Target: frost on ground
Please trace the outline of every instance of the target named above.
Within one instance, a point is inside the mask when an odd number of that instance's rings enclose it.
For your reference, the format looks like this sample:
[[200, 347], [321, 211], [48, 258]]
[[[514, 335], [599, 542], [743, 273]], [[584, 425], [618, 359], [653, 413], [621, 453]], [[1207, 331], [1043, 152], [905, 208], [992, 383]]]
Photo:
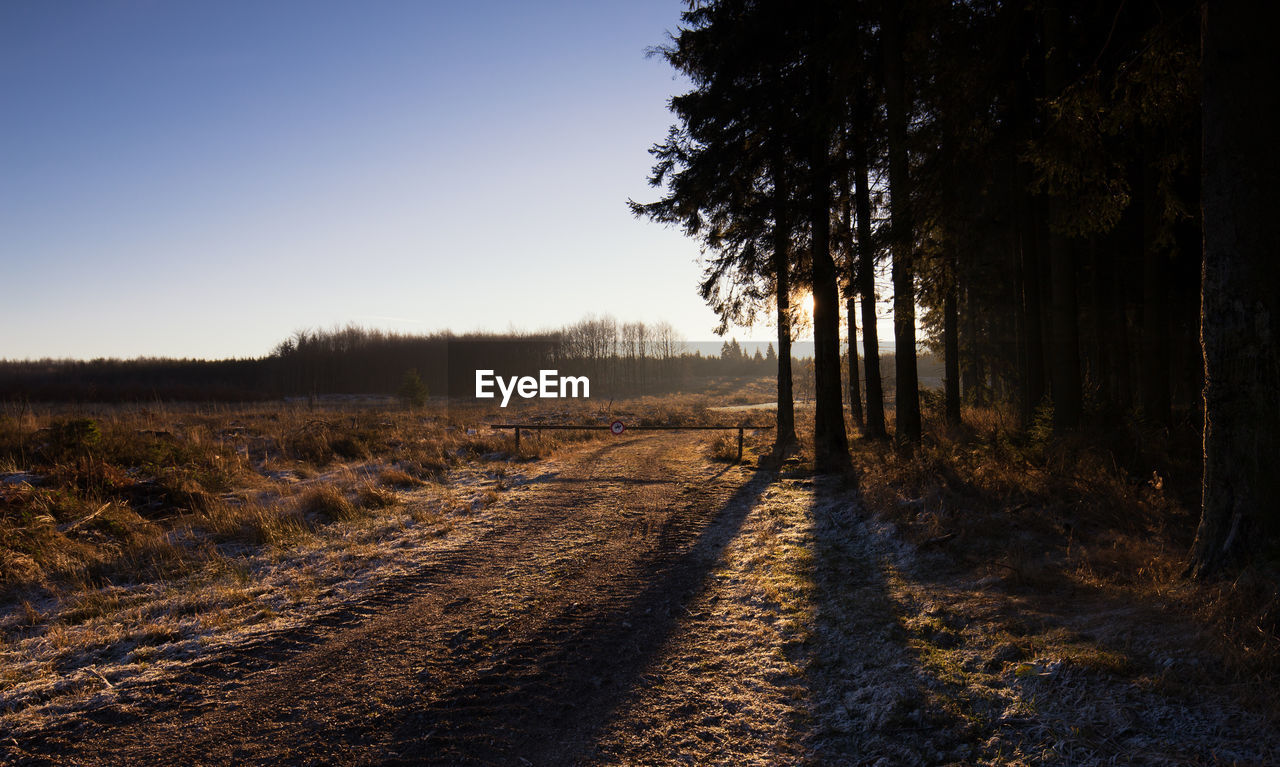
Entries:
[[[788, 465], [782, 472], [713, 466], [693, 439], [652, 437], [492, 472], [477, 465], [461, 468], [446, 484], [405, 492], [398, 506], [294, 545], [217, 559], [222, 569], [179, 582], [102, 589], [89, 616], [0, 647], [0, 748], [55, 723], [119, 715], [126, 732], [156, 734], [155, 721], [184, 706], [184, 695], [204, 696], [190, 708], [221, 729], [205, 738], [246, 737], [217, 679], [199, 689], [174, 682], [195, 665], [217, 659], [252, 660], [256, 648], [335, 612], [351, 618], [290, 668], [292, 704], [320, 724], [298, 731], [271, 673], [244, 672], [248, 711], [277, 715], [268, 724], [300, 754], [319, 743], [332, 762], [399, 753], [402, 760], [516, 764], [510, 754], [553, 755], [542, 762], [619, 764], [1030, 765], [1280, 765], [1280, 734], [1269, 698], [1241, 695], [1184, 617], [1078, 585], [1065, 589], [963, 569], [943, 544], [916, 547], [862, 506], [852, 480], [813, 477]], [[350, 678], [320, 680], [314, 669], [353, 655], [383, 663], [351, 663]], [[325, 741], [346, 729], [370, 738], [367, 752], [341, 751], [346, 741]], [[192, 739], [190, 720], [181, 712], [166, 719], [170, 737]], [[399, 587], [419, 601], [387, 607], [376, 594]], [[445, 562], [427, 589], [412, 576], [431, 562]], [[359, 706], [362, 690], [386, 693], [382, 708]], [[81, 730], [72, 728], [58, 744], [79, 742]]]
[[[1046, 612], [988, 580], [972, 583], [954, 579], [942, 553], [918, 551], [859, 507], [856, 490], [830, 479], [784, 478], [768, 485], [724, 550], [704, 591], [688, 603], [685, 619], [645, 674], [648, 685], [634, 693], [598, 742], [597, 760], [607, 763], [909, 765], [1280, 764], [1280, 737], [1268, 712], [1247, 709], [1229, 685], [1183, 686], [1169, 684], [1172, 668], [1212, 664], [1190, 652], [1177, 621], [1086, 600]], [[1120, 649], [1110, 639], [1128, 634], [1131, 639]]]
[[599, 754], [604, 761], [626, 763], [874, 763], [873, 754], [890, 764], [931, 763], [965, 756], [945, 731], [931, 735], [932, 714], [917, 688], [911, 657], [886, 587], [883, 565], [892, 543], [857, 519], [851, 502], [824, 500], [812, 479], [782, 479], [769, 485], [726, 548], [705, 591], [688, 605], [688, 617], [648, 674], [653, 684], [636, 695], [600, 741]]
[[[339, 609], [356, 604], [383, 584], [393, 582], [432, 560], [442, 548], [462, 545], [490, 527], [502, 508], [490, 505], [499, 491], [522, 486], [536, 475], [555, 470], [554, 459], [536, 464], [513, 464], [496, 473], [478, 464], [467, 464], [452, 472], [445, 483], [399, 491], [394, 506], [360, 521], [329, 525], [322, 534], [285, 546], [247, 547], [214, 559], [214, 566], [183, 580], [108, 586], [75, 596], [74, 600], [27, 606], [53, 625], [47, 631], [0, 644], [0, 730], [20, 734], [70, 714], [118, 707], [134, 698], [171, 692], [168, 682], [195, 663], [206, 663], [228, 649], [264, 642]], [[304, 484], [322, 486], [345, 479], [337, 474], [376, 475], [380, 466], [370, 465], [319, 476]], [[10, 621], [22, 620], [16, 613], [4, 617]]]

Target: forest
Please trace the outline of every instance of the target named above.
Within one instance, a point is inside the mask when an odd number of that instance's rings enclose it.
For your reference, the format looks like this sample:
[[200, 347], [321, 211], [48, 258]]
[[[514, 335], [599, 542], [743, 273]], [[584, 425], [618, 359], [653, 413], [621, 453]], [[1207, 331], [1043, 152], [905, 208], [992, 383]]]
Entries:
[[766, 375], [772, 369], [774, 353], [747, 355], [736, 341], [726, 341], [717, 357], [692, 352], [670, 323], [619, 322], [615, 318], [590, 316], [559, 330], [537, 333], [402, 334], [350, 325], [329, 330], [300, 330], [278, 344], [270, 354], [256, 358], [215, 360], [151, 358], [128, 359], [0, 361], [0, 399], [16, 402], [99, 402], [212, 401], [237, 402], [330, 395], [365, 395], [393, 397], [414, 388], [424, 396], [444, 396], [473, 399], [475, 369], [495, 367], [509, 374], [529, 374], [546, 367], [591, 377], [595, 398], [662, 393], [701, 388], [712, 378]]
[[[789, 339], [798, 295], [813, 294], [816, 408], [812, 427], [816, 460], [834, 469], [848, 463], [847, 400], [857, 429], [872, 440], [889, 436], [875, 319], [876, 299], [892, 299], [896, 386], [892, 438], [905, 451], [923, 439], [916, 351], [928, 339], [946, 357], [945, 417], [958, 424], [963, 402], [1013, 405], [1024, 428], [1047, 424], [1060, 436], [1128, 421], [1162, 433], [1203, 432], [1202, 518], [1187, 573], [1201, 578], [1254, 554], [1275, 552], [1280, 489], [1268, 465], [1279, 451], [1277, 316], [1280, 268], [1266, 247], [1264, 185], [1276, 177], [1276, 152], [1264, 118], [1276, 105], [1276, 88], [1254, 86], [1258, 71], [1275, 71], [1275, 47], [1265, 40], [1275, 6], [1186, 0], [1122, 2], [811, 2], [801, 6], [769, 0], [690, 2], [678, 30], [653, 51], [689, 80], [692, 89], [670, 100], [676, 123], [651, 150], [658, 200], [629, 202], [635, 215], [678, 228], [699, 241], [706, 257], [701, 293], [729, 327], [771, 313], [778, 327], [779, 450], [795, 441]], [[877, 295], [876, 269], [891, 275], [891, 296]], [[841, 304], [847, 321], [847, 351], [841, 355]]]

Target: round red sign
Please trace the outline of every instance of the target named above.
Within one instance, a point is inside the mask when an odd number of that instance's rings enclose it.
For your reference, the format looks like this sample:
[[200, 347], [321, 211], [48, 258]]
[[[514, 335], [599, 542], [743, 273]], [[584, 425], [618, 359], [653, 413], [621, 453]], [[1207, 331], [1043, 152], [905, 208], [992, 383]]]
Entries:
[[619, 420], [615, 420], [610, 426], [610, 430], [612, 434], [617, 435], [621, 435], [625, 430], [625, 426], [623, 422]]

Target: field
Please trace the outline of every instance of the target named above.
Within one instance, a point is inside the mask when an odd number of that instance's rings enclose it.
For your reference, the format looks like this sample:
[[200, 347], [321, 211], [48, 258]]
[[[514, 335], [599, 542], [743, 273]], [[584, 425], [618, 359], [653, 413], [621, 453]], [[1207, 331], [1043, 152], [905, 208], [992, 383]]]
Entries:
[[[733, 432], [545, 432], [524, 437], [517, 454], [510, 433], [488, 429], [496, 414], [434, 402], [419, 410], [324, 401], [248, 407], [12, 408], [0, 420], [0, 587], [0, 731], [0, 761], [20, 763], [206, 763], [220, 761], [507, 763], [986, 764], [1266, 764], [1277, 760], [1276, 599], [1269, 575], [1248, 571], [1232, 583], [1196, 586], [1179, 577], [1194, 520], [1194, 487], [1177, 465], [1140, 440], [1041, 441], [1009, 433], [997, 411], [967, 411], [964, 430], [932, 423], [925, 447], [905, 454], [879, 442], [855, 442], [853, 469], [842, 476], [814, 476], [805, 451], [782, 462], [768, 455], [771, 432], [751, 433], [740, 465]], [[553, 412], [502, 413], [502, 420], [653, 423], [772, 422], [769, 413], [708, 409], [768, 400], [766, 381], [704, 394]]]

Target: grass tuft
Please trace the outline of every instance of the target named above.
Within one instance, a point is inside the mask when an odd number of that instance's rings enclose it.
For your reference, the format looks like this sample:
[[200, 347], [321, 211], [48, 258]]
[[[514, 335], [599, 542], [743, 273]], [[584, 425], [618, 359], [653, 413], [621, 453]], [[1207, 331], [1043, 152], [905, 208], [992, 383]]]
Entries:
[[331, 485], [321, 485], [307, 490], [298, 498], [297, 507], [302, 514], [316, 517], [325, 522], [354, 520], [360, 515], [359, 510], [340, 489]]
[[398, 501], [396, 494], [388, 489], [374, 485], [365, 485], [359, 489], [357, 496], [357, 504], [363, 509], [384, 509], [394, 506]]
[[387, 487], [400, 488], [410, 488], [422, 484], [421, 481], [404, 470], [396, 468], [388, 468], [379, 473], [378, 480], [379, 484]]

